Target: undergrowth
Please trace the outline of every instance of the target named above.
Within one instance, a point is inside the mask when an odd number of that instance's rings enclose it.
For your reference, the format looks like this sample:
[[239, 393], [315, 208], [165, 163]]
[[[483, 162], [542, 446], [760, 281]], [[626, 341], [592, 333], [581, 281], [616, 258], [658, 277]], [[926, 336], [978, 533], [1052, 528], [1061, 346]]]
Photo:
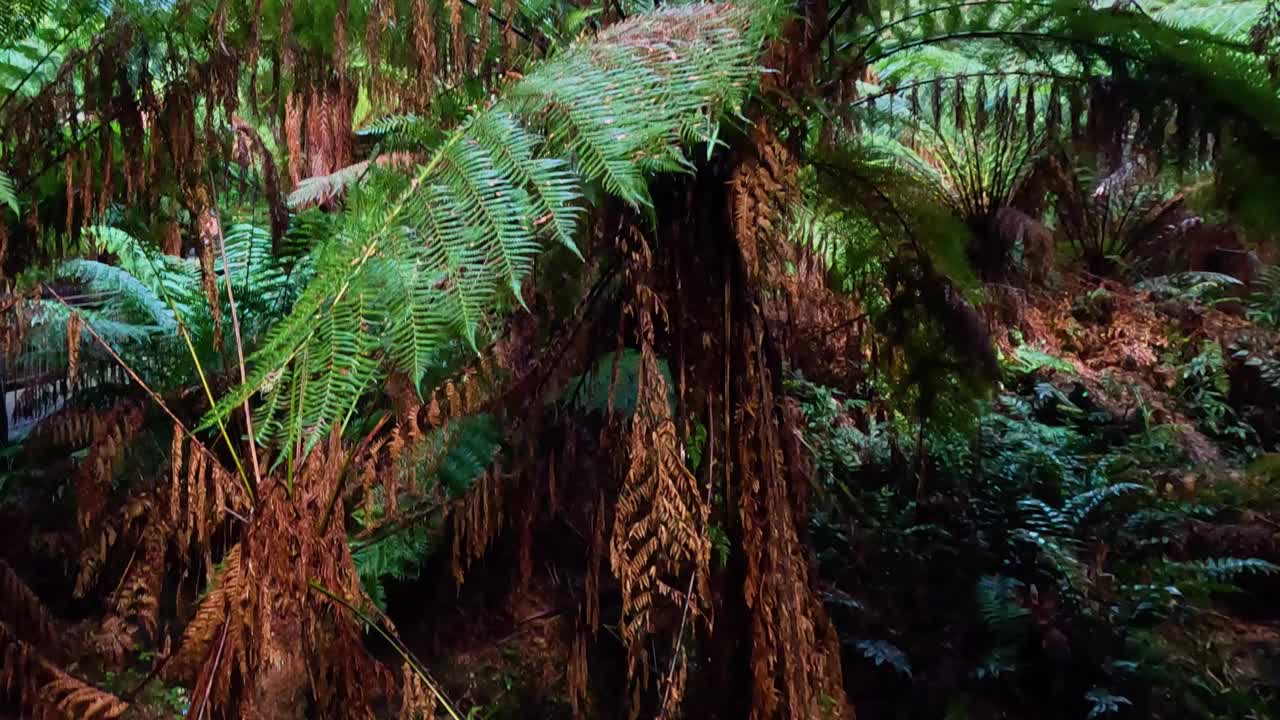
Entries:
[[[1264, 718], [1277, 698], [1263, 667], [1252, 672], [1212, 666], [1209, 657], [1224, 603], [1249, 604], [1249, 596], [1280, 571], [1269, 559], [1197, 542], [1205, 528], [1231, 527], [1280, 500], [1273, 484], [1191, 464], [1174, 428], [1153, 423], [1142, 411], [1126, 418], [1111, 416], [1049, 356], [1023, 354], [1007, 361], [1003, 393], [979, 407], [974, 429], [928, 429], [918, 436], [905, 419], [877, 420], [862, 400], [793, 377], [787, 387], [802, 404], [815, 465], [819, 504], [811, 522], [830, 610], [840, 633], [859, 708], [873, 716], [990, 717], [994, 706], [1018, 716]], [[1247, 447], [1257, 436], [1227, 405], [1224, 359], [1216, 345], [1205, 345], [1180, 368], [1178, 390], [1205, 432], [1223, 443]]]

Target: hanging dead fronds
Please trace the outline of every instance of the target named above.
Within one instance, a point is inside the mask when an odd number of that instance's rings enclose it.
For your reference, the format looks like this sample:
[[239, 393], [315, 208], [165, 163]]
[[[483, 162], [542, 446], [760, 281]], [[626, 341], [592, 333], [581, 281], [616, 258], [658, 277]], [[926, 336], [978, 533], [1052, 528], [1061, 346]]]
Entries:
[[73, 595], [81, 599], [95, 586], [110, 552], [123, 538], [131, 543], [136, 542], [140, 536], [143, 520], [151, 513], [154, 506], [154, 497], [148, 490], [129, 495], [123, 502], [117, 504], [117, 510], [111, 514], [100, 518], [92, 533], [83, 536], [78, 564], [79, 568]]
[[[652, 251], [642, 234], [635, 230], [628, 236], [629, 274], [634, 297], [627, 310], [634, 317], [641, 346], [637, 378], [637, 404], [631, 420], [625, 475], [615, 512], [609, 550], [610, 565], [621, 586], [623, 600], [620, 633], [627, 648], [631, 717], [640, 712], [639, 693], [649, 676], [648, 646], [655, 631], [655, 615], [666, 609], [679, 616], [703, 617], [709, 625], [710, 593], [708, 582], [711, 545], [708, 536], [709, 504], [692, 473], [687, 468], [669, 400], [668, 386], [654, 350], [655, 317], [666, 320], [666, 309], [646, 282], [653, 264]], [[683, 685], [672, 676], [666, 680], [664, 706], [679, 707]]]
[[475, 7], [475, 13], [477, 28], [477, 39], [474, 45], [470, 64], [474, 72], [482, 73], [484, 69], [484, 64], [490, 43], [490, 15], [493, 5], [493, 0], [477, 0]]
[[802, 455], [784, 445], [784, 438], [797, 438], [794, 418], [782, 417], [772, 391], [772, 374], [762, 361], [763, 327], [758, 315], [745, 332], [744, 370], [734, 387], [742, 400], [733, 422], [738, 439], [736, 463], [741, 474], [739, 511], [746, 568], [744, 592], [751, 628], [752, 719], [778, 718], [782, 707], [790, 717], [853, 717], [843, 691], [838, 638], [812, 586], [807, 556], [798, 534], [802, 516], [796, 512], [792, 484], [808, 482], [802, 471]]
[[225, 567], [188, 628], [165, 674], [174, 677], [197, 678], [191, 714], [215, 717], [295, 717], [300, 708], [309, 707], [320, 717], [370, 718], [372, 704], [394, 687], [394, 678], [364, 650], [361, 621], [346, 608], [331, 600], [329, 594], [347, 598], [352, 607], [368, 607], [351, 559], [341, 506], [329, 515], [325, 510], [335, 501], [346, 455], [335, 432], [327, 446], [314, 449], [296, 471], [291, 495], [283, 478], [273, 478], [259, 501], [241, 542], [226, 558]]
[[370, 86], [374, 97], [381, 100], [386, 95], [381, 80], [381, 40], [383, 32], [396, 20], [396, 3], [392, 0], [373, 0], [368, 11], [365, 34], [365, 49], [370, 77]]
[[629, 655], [628, 669], [634, 683], [646, 660], [646, 645], [654, 628], [653, 614], [664, 604], [679, 613], [685, 606], [693, 616], [703, 615], [709, 606], [710, 593], [707, 584], [711, 546], [706, 534], [709, 509], [694, 477], [685, 466], [668, 399], [667, 387], [650, 344], [642, 346], [639, 372], [638, 403], [631, 425], [627, 472], [617, 505], [610, 548], [610, 564], [621, 585], [623, 597], [621, 633]]
[[429, 89], [437, 73], [438, 51], [436, 39], [436, 16], [429, 0], [415, 0], [413, 11], [412, 29], [414, 48], [418, 63], [418, 80], [422, 89]]
[[467, 73], [466, 30], [464, 23], [462, 7], [462, 0], [447, 0], [449, 15], [451, 48], [450, 57], [450, 68], [452, 77], [457, 78]]
[[350, 0], [338, 0], [334, 21], [334, 29], [333, 33], [334, 45], [332, 64], [334, 72], [340, 77], [345, 77], [348, 57], [350, 9]]
[[232, 669], [245, 671], [244, 612], [247, 594], [244, 572], [241, 566], [241, 546], [237, 544], [227, 554], [222, 563], [222, 569], [214, 583], [201, 601], [192, 620], [186, 626], [174, 652], [164, 666], [163, 674], [167, 681], [177, 683], [193, 683], [215, 642], [220, 645], [223, 659], [211, 681], [211, 693], [224, 694], [228, 691]]
[[296, 90], [291, 92], [286, 96], [285, 107], [284, 133], [288, 150], [288, 171], [292, 187], [296, 188], [304, 176], [303, 170], [305, 159], [303, 148], [303, 120], [305, 99]]
[[159, 514], [154, 514], [142, 534], [141, 545], [112, 600], [112, 614], [131, 626], [140, 629], [152, 640], [158, 639], [157, 628], [160, 606], [160, 599], [166, 568], [166, 556], [171, 533], [170, 526]]
[[[175, 540], [179, 557], [184, 560], [189, 556], [208, 556], [211, 551], [210, 543], [218, 529], [232, 512], [242, 516], [249, 513], [251, 502], [245, 488], [236, 475], [224, 467], [203, 444], [193, 437], [186, 437], [180, 426], [175, 426], [171, 446], [168, 506], [169, 530]], [[205, 562], [206, 570], [211, 571], [211, 563]]]
[[54, 447], [70, 449], [77, 449], [88, 446], [101, 429], [105, 416], [95, 408], [71, 407], [59, 411], [41, 421], [28, 436], [26, 442], [27, 447]]
[[450, 511], [453, 529], [452, 559], [451, 566], [455, 581], [460, 586], [467, 571], [471, 564], [482, 557], [503, 527], [504, 519], [503, 506], [504, 475], [498, 470], [493, 468], [477, 480], [469, 491]]
[[[748, 275], [747, 316], [725, 324], [726, 344], [734, 355], [726, 368], [725, 404], [734, 404], [732, 422], [726, 416], [725, 441], [735, 474], [743, 554], [746, 559], [743, 591], [750, 624], [751, 719], [763, 720], [784, 716], [802, 718], [853, 717], [842, 687], [839, 642], [812, 584], [809, 562], [799, 534], [805, 518], [802, 501], [809, 479], [798, 437], [798, 408], [787, 408], [775, 394], [779, 369], [770, 363], [771, 349], [787, 343], [765, 333], [764, 297], [773, 287], [760, 288], [759, 257], [777, 254], [771, 247], [787, 241], [781, 234], [758, 230], [778, 209], [767, 204], [784, 198], [789, 163], [776, 147], [779, 142], [761, 122], [753, 130], [756, 149], [734, 173], [739, 180], [731, 189], [730, 202], [735, 215], [734, 242]], [[963, 117], [962, 90], [957, 87], [956, 118]], [[728, 365], [735, 369], [729, 392]]]

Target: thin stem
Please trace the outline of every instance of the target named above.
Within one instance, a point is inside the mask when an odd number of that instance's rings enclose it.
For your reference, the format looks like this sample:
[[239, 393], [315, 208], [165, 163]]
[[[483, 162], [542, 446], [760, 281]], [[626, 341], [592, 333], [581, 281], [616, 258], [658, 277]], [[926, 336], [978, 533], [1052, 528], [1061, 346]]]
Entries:
[[[160, 395], [151, 388], [137, 373], [106, 341], [93, 327], [91, 323], [82, 317], [82, 325], [113, 359], [150, 398], [182, 431], [184, 437], [197, 441], [192, 445], [200, 452], [213, 461], [220, 462], [216, 457], [202, 445], [194, 435], [176, 415]], [[48, 290], [54, 298], [71, 312], [76, 312], [75, 308], [67, 303], [52, 287], [45, 285], [43, 289]]]
[[451, 703], [428, 673], [425, 668], [402, 642], [384, 629], [380, 623], [375, 622], [352, 604], [324, 587], [317, 580], [311, 580], [308, 584], [313, 589], [343, 606], [355, 615], [363, 622], [384, 637], [413, 671], [427, 686], [445, 708], [452, 720], [463, 720], [462, 716], [455, 710]]
[[[158, 280], [157, 284], [165, 301], [176, 319], [179, 333], [187, 348], [207, 399], [212, 408], [216, 402], [203, 367], [177, 305], [172, 299], [164, 285], [159, 279], [163, 277], [155, 264], [154, 258], [148, 253], [143, 253], [153, 273]], [[256, 503], [256, 495], [244, 470], [243, 465], [226, 429], [225, 424], [219, 416], [217, 423], [221, 435], [228, 448], [251, 503]]]

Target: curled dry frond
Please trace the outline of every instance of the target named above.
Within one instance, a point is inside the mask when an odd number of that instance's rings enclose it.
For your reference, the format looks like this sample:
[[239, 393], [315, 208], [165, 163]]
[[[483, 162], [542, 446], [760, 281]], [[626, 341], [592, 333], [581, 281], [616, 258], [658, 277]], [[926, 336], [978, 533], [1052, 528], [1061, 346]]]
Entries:
[[125, 402], [114, 407], [107, 413], [94, 437], [88, 454], [77, 469], [76, 478], [77, 522], [82, 538], [88, 538], [92, 529], [102, 520], [107, 506], [107, 497], [114, 476], [131, 442], [142, 427], [145, 417], [141, 403]]

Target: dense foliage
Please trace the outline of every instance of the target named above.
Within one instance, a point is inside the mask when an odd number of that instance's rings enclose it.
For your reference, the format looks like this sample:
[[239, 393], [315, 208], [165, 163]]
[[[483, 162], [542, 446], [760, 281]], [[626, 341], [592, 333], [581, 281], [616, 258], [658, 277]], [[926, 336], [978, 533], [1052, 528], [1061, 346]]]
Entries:
[[1268, 718], [1280, 707], [1280, 620], [1267, 600], [1280, 586], [1280, 294], [1273, 158], [1280, 147], [1280, 9], [1271, 1], [1094, 4], [1075, 0], [620, 2], [533, 0], [74, 0], [11, 2], [0, 9], [0, 519], [0, 715], [82, 718], [653, 718]]

